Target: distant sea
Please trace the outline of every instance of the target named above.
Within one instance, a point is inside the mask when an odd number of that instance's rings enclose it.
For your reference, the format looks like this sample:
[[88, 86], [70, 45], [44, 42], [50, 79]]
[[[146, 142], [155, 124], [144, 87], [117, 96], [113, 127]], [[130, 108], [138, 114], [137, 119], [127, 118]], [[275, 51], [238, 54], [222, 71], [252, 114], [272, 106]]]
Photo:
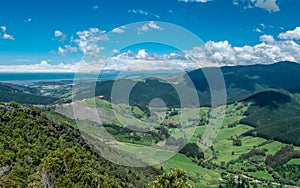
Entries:
[[[102, 72], [99, 74], [93, 74], [83, 73], [79, 74], [71, 73], [0, 73], [0, 82], [12, 83], [16, 84], [25, 85], [32, 85], [32, 83], [42, 81], [60, 81], [65, 80], [84, 79], [91, 79], [95, 80], [96, 78], [99, 80], [113, 80], [117, 78], [118, 78], [120, 72], [116, 71], [104, 71], [106, 72]], [[168, 75], [176, 73], [176, 71], [168, 71], [152, 72], [152, 73], [148, 71], [149, 72], [132, 72], [122, 73], [122, 78], [139, 78], [155, 76], [161, 76]]]

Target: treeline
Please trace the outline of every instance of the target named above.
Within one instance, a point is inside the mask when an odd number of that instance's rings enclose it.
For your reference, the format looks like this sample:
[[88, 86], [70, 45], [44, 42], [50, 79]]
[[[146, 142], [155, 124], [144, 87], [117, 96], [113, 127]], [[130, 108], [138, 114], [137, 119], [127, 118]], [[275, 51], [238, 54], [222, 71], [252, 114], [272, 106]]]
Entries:
[[272, 167], [276, 167], [285, 164], [292, 159], [296, 158], [300, 158], [300, 151], [294, 151], [294, 147], [291, 145], [286, 145], [286, 146], [282, 148], [278, 151], [276, 152], [274, 156], [272, 155], [268, 155], [265, 162], [268, 166]]

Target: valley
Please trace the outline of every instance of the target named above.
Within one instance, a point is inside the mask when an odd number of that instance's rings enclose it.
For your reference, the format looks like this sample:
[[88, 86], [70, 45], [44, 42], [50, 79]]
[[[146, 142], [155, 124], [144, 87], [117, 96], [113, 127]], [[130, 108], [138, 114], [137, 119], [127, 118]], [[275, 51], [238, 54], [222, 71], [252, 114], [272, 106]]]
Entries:
[[[196, 87], [201, 107], [191, 105], [192, 100], [188, 101], [184, 107], [180, 107], [180, 100], [172, 85], [161, 79], [152, 77], [129, 79], [100, 81], [93, 85], [88, 82], [77, 83], [84, 86], [81, 91], [74, 89], [73, 81], [37, 82], [29, 86], [0, 83], [0, 98], [3, 102], [0, 107], [1, 117], [0, 185], [19, 185], [33, 187], [42, 186], [41, 182], [51, 185], [66, 186], [71, 182], [79, 186], [95, 184], [94, 180], [100, 181], [108, 187], [116, 186], [145, 187], [158, 177], [164, 177], [163, 173], [173, 173], [175, 169], [179, 168], [186, 172], [188, 184], [197, 187], [300, 187], [300, 123], [299, 118], [300, 108], [299, 77], [300, 65], [288, 62], [283, 62], [275, 65], [261, 66], [223, 67], [227, 93], [228, 105], [210, 107], [210, 91], [201, 73], [197, 70], [187, 73]], [[113, 83], [120, 81], [125, 84], [137, 82], [130, 94], [128, 105], [122, 101], [113, 104], [111, 97]], [[186, 90], [191, 89], [190, 82], [184, 82], [185, 78], [182, 74], [163, 76], [164, 80], [181, 80], [180, 87]], [[80, 161], [80, 165], [85, 165], [88, 171], [78, 171], [74, 161]], [[94, 86], [93, 96], [85, 90]], [[152, 99], [163, 99], [165, 106], [158, 101], [154, 103]], [[281, 83], [282, 78], [287, 78], [290, 84]], [[83, 174], [77, 181], [73, 176], [79, 173]], [[290, 70], [288, 74], [280, 71], [283, 67]], [[109, 173], [104, 168], [112, 169]], [[94, 177], [93, 181], [85, 178]], [[66, 164], [60, 164], [60, 159]]]

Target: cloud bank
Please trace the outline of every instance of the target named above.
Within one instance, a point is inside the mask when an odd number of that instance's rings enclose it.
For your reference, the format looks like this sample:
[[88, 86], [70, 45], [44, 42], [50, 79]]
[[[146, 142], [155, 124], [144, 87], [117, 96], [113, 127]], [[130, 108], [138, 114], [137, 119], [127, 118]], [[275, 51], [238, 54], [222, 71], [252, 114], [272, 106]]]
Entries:
[[[180, 53], [157, 54], [148, 52], [147, 49], [140, 49], [135, 53], [129, 50], [121, 53], [116, 49], [112, 50], [116, 54], [105, 65], [106, 59], [96, 55], [104, 48], [96, 45], [94, 41], [110, 41], [105, 32], [97, 28], [91, 28], [88, 30], [77, 32], [78, 37], [73, 41], [73, 45], [65, 45], [58, 48], [58, 54], [65, 56], [69, 53], [75, 53], [79, 52], [90, 55], [94, 61], [81, 61], [74, 64], [62, 63], [57, 65], [51, 64], [44, 60], [40, 64], [22, 65], [4, 65], [0, 66], [0, 72], [85, 72], [98, 71], [102, 69], [129, 70], [172, 70], [193, 69], [201, 67], [214, 66], [229, 66], [242, 65], [265, 64], [270, 64], [282, 61], [287, 61], [300, 62], [300, 26], [294, 29], [283, 32], [276, 36], [269, 35], [265, 34], [260, 36], [260, 43], [252, 46], [248, 45], [242, 46], [234, 46], [228, 41], [209, 41], [201, 46], [196, 46], [191, 49], [187, 49]], [[154, 22], [149, 22], [138, 29], [144, 32], [150, 29], [154, 29], [158, 30], [163, 29]], [[123, 33], [115, 29], [115, 32], [121, 34]], [[4, 27], [0, 30], [7, 31]], [[124, 30], [125, 28], [120, 28]]]

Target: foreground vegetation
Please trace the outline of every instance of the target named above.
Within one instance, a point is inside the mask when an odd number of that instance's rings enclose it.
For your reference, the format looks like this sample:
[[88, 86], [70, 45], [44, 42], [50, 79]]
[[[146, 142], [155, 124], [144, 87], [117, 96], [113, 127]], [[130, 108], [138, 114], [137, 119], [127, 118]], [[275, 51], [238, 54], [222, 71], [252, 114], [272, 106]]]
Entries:
[[160, 171], [152, 168], [143, 169], [129, 168], [116, 165], [107, 161], [100, 156], [86, 143], [80, 135], [79, 131], [66, 124], [51, 120], [48, 116], [37, 109], [21, 106], [15, 103], [0, 104], [0, 187], [69, 187], [73, 186], [78, 187], [97, 187], [100, 185], [104, 187], [142, 187], [147, 185]]

